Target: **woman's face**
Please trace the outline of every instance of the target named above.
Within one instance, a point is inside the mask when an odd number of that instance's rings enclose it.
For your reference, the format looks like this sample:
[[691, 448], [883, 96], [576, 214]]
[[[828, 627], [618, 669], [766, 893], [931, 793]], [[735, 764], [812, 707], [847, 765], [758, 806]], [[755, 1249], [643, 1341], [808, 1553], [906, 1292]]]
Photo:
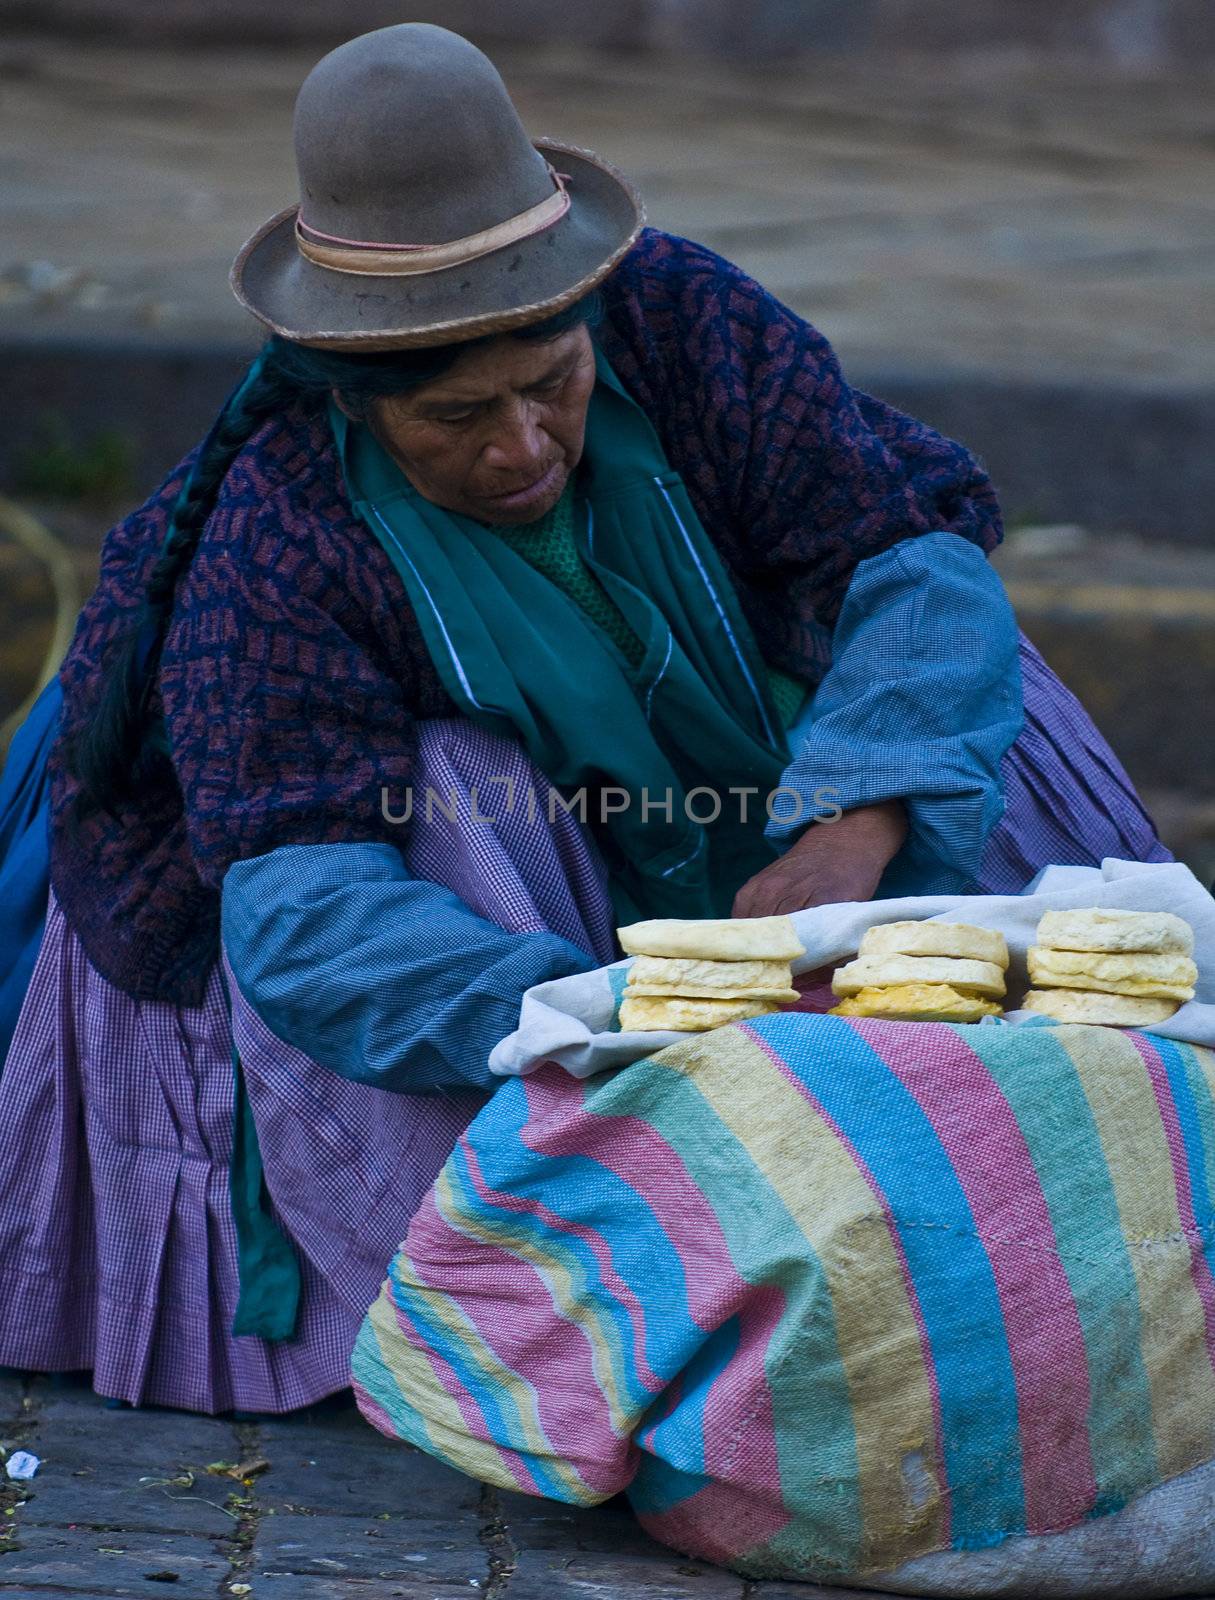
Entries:
[[531, 341], [505, 336], [466, 353], [440, 378], [405, 393], [376, 400], [369, 420], [374, 433], [398, 462], [412, 486], [429, 502], [485, 523], [515, 525], [536, 521], [555, 505], [582, 455], [587, 407], [595, 380], [594, 351], [586, 325], [579, 325], [548, 341]]

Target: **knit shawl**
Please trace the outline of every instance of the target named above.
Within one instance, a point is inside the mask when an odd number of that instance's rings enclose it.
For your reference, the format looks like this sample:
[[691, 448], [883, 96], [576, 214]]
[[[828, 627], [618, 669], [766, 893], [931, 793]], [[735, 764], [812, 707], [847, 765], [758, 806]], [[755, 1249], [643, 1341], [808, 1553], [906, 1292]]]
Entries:
[[[138, 795], [116, 817], [73, 806], [75, 783], [53, 753], [52, 882], [61, 906], [101, 976], [135, 997], [198, 1004], [218, 950], [219, 888], [229, 865], [286, 844], [385, 841], [400, 846], [401, 830], [381, 815], [381, 789], [399, 796], [410, 781], [415, 719], [456, 714], [435, 674], [399, 577], [351, 510], [322, 407], [300, 402], [261, 428], [236, 457], [177, 596], [153, 702], [166, 719], [171, 754], [158, 755]], [[964, 448], [847, 384], [826, 339], [737, 268], [700, 245], [648, 229], [605, 285], [606, 315], [596, 335], [619, 377], [652, 421], [732, 579], [765, 659], [812, 687], [829, 667], [832, 628], [856, 563], [906, 538], [944, 528], [991, 551], [1000, 539], [999, 510], [988, 477]], [[61, 670], [68, 734], [90, 713], [105, 652], [135, 612], [191, 452], [147, 502], [111, 531], [103, 547], [100, 578]]]

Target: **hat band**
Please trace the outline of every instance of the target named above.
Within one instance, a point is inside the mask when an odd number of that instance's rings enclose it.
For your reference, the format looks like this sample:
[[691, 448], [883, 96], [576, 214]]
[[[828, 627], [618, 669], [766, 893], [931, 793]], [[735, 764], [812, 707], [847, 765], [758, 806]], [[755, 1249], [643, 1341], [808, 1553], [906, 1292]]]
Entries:
[[424, 245], [373, 243], [341, 239], [312, 230], [297, 213], [295, 235], [298, 250], [306, 259], [327, 270], [354, 275], [405, 276], [438, 272], [464, 264], [539, 234], [559, 221], [569, 211], [568, 177], [549, 168], [556, 192], [534, 207], [480, 232], [440, 245]]

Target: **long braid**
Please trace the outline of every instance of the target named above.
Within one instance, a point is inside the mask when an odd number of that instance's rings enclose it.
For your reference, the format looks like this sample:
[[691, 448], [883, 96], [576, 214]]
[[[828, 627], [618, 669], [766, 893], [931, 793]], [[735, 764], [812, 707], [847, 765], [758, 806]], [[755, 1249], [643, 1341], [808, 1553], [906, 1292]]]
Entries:
[[[403, 392], [441, 376], [475, 342], [365, 355], [320, 351], [275, 336], [271, 337], [222, 408], [203, 442], [172, 509], [160, 553], [150, 573], [136, 618], [108, 651], [97, 705], [65, 746], [66, 764], [80, 784], [80, 799], [112, 814], [137, 793], [148, 756], [149, 708], [177, 589], [195, 554], [223, 482], [237, 455], [262, 423], [302, 396], [319, 400], [335, 390], [352, 413], [364, 417], [377, 397]], [[603, 310], [597, 290], [553, 318], [514, 331], [509, 337], [527, 340], [552, 338], [581, 322], [594, 326]]]
[[152, 667], [152, 657], [159, 653], [179, 582], [191, 563], [222, 484], [237, 455], [260, 425], [294, 398], [295, 387], [285, 384], [269, 362], [269, 352], [264, 349], [223, 407], [203, 443], [173, 507], [160, 555], [148, 578], [140, 620], [144, 646], [140, 666], [146, 671]]

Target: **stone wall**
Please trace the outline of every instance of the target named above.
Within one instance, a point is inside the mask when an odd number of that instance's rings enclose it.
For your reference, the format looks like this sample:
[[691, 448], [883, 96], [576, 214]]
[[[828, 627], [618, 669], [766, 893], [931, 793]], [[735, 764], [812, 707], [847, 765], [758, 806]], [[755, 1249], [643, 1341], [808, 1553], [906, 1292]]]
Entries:
[[751, 61], [776, 60], [804, 50], [864, 52], [908, 49], [950, 53], [1007, 49], [1068, 52], [1134, 67], [1215, 60], [1215, 0], [574, 0], [342, 0], [295, 0], [287, 7], [274, 0], [0, 0], [0, 30], [10, 38], [22, 32], [59, 33], [132, 43], [224, 39], [250, 44], [306, 41], [329, 45], [368, 29], [408, 20], [438, 22], [486, 42], [507, 39], [706, 54]]

